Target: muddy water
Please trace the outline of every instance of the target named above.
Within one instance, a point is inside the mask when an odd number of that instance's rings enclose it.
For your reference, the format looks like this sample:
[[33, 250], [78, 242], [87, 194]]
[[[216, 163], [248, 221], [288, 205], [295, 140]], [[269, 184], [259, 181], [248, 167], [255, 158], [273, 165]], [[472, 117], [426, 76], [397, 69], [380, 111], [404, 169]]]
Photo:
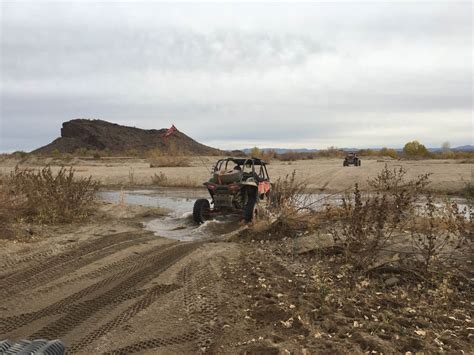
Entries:
[[[122, 200], [127, 204], [164, 208], [170, 211], [169, 216], [155, 219], [145, 223], [144, 227], [159, 236], [185, 241], [189, 241], [220, 236], [224, 236], [241, 228], [242, 224], [238, 217], [234, 216], [222, 217], [218, 217], [201, 225], [196, 225], [192, 218], [192, 213], [194, 202], [200, 198], [209, 198], [207, 190], [203, 189], [161, 188], [143, 190], [104, 191], [99, 193], [99, 197], [104, 200], [117, 203]], [[303, 204], [311, 203], [312, 210], [322, 210], [326, 204], [336, 205], [341, 204], [343, 198], [339, 195], [320, 194], [312, 194], [300, 197]], [[461, 212], [467, 205], [465, 199], [455, 198], [451, 200], [457, 202]], [[470, 211], [463, 211], [466, 218], [470, 218]], [[435, 205], [440, 208], [444, 205], [438, 200]], [[423, 202], [419, 201], [419, 208], [423, 209]]]
[[134, 205], [164, 208], [170, 211], [169, 215], [165, 217], [154, 219], [144, 224], [145, 229], [152, 231], [158, 236], [185, 241], [189, 241], [220, 236], [233, 232], [242, 227], [239, 219], [234, 216], [224, 217], [219, 217], [211, 221], [208, 221], [201, 225], [197, 225], [193, 220], [192, 215], [193, 206], [196, 199], [209, 197], [206, 189], [199, 189], [155, 188], [157, 189], [137, 190], [109, 191], [101, 191], [98, 197], [106, 201], [118, 203], [123, 199], [124, 203]]

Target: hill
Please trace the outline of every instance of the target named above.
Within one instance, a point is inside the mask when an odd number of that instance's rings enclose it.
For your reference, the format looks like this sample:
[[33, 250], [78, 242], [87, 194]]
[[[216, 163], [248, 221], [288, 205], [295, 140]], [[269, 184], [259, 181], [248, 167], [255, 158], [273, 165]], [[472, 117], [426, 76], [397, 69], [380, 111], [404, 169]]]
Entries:
[[191, 155], [216, 155], [225, 154], [225, 152], [199, 143], [183, 133], [177, 130], [165, 139], [167, 129], [154, 129], [148, 130], [116, 124], [101, 120], [76, 119], [62, 123], [61, 136], [49, 144], [33, 151], [34, 154], [50, 154], [55, 151], [62, 153], [72, 153], [79, 149], [83, 148], [93, 150], [108, 150], [113, 153], [121, 153], [132, 150], [136, 150], [142, 152], [157, 148], [165, 152], [169, 151], [171, 146], [177, 147], [182, 154]]

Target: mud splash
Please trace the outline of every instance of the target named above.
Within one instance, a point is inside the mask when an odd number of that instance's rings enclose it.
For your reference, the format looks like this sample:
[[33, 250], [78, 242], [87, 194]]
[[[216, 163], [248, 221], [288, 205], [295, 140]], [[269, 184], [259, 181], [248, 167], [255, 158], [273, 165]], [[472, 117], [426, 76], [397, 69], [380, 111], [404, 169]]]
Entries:
[[165, 217], [151, 220], [151, 221], [144, 223], [144, 228], [153, 232], [158, 236], [184, 241], [191, 241], [225, 236], [243, 227], [243, 225], [238, 217], [233, 216], [216, 218], [201, 225], [197, 225], [192, 218], [192, 211], [195, 200], [199, 198], [208, 198], [207, 190], [201, 189], [185, 189], [155, 188], [157, 189], [141, 190], [103, 191], [99, 193], [99, 198], [111, 202], [118, 203], [122, 201], [127, 204], [164, 208], [170, 211], [169, 215]]

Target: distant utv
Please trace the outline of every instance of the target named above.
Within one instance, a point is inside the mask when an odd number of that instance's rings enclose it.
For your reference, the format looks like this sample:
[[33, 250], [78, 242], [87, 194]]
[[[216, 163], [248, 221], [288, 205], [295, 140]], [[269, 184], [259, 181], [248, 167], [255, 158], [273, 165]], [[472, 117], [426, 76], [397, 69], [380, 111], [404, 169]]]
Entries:
[[359, 166], [361, 166], [361, 161], [357, 154], [353, 152], [349, 152], [344, 159], [343, 164], [344, 167], [346, 167], [350, 165]]

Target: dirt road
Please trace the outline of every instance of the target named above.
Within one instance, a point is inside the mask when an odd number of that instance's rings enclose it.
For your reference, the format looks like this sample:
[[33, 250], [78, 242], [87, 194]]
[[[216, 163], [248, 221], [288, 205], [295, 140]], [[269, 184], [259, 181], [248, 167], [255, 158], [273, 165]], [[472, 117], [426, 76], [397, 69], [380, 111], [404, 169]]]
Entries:
[[70, 353], [103, 353], [126, 354], [147, 350], [165, 348], [167, 353], [193, 353], [206, 350], [218, 334], [217, 310], [223, 300], [219, 291], [219, 263], [236, 255], [233, 244], [206, 243], [205, 248], [201, 242], [184, 243], [158, 238], [147, 232], [124, 232], [100, 236], [71, 246], [58, 253], [44, 248], [17, 259], [14, 263], [5, 261], [0, 268], [0, 339], [12, 339], [61, 338], [67, 345]]

